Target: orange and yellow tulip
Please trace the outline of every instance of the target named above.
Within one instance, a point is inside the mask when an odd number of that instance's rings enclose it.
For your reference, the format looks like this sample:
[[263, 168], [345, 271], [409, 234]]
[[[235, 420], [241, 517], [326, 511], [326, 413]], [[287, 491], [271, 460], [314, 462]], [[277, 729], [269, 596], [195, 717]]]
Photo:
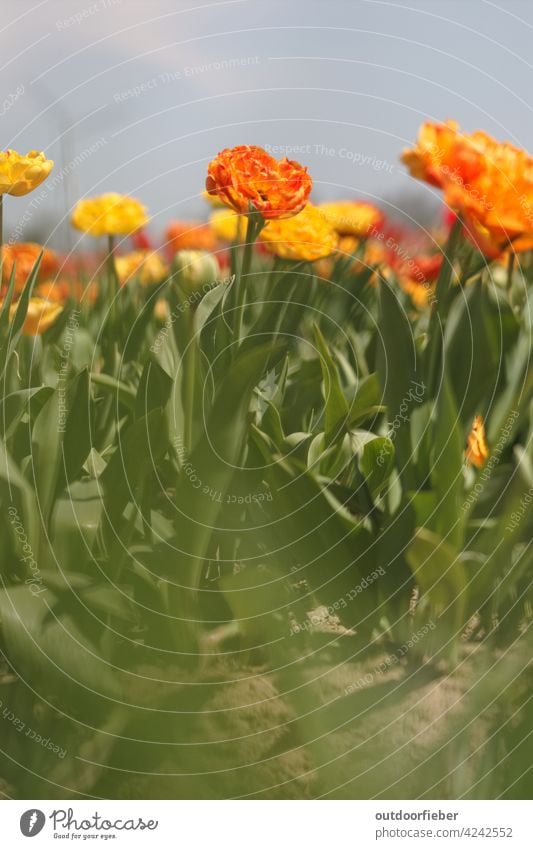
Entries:
[[209, 163], [206, 189], [209, 194], [217, 197], [238, 213], [243, 214], [256, 211], [265, 219], [289, 218], [299, 213], [306, 206], [312, 186], [312, 181], [305, 167], [294, 161], [287, 159], [277, 160], [259, 146], [241, 145], [230, 149], [224, 149]]
[[[23, 334], [29, 336], [34, 336], [41, 335], [52, 326], [63, 310], [63, 306], [39, 297], [33, 297], [29, 300], [27, 312], [22, 329]], [[13, 320], [19, 305], [13, 304], [10, 308], [10, 320]]]
[[489, 455], [489, 451], [487, 443], [483, 419], [480, 415], [475, 415], [471, 430], [467, 438], [467, 446], [465, 454], [466, 458], [469, 463], [477, 468], [482, 468], [486, 461]]
[[426, 123], [421, 127], [416, 145], [403, 153], [402, 158], [412, 175], [442, 189], [446, 204], [464, 219], [466, 233], [478, 248], [494, 258], [510, 247], [516, 252], [533, 248], [533, 158], [525, 151], [507, 142], [499, 142], [482, 131], [466, 134], [461, 132], [457, 123], [449, 121], [443, 124]]

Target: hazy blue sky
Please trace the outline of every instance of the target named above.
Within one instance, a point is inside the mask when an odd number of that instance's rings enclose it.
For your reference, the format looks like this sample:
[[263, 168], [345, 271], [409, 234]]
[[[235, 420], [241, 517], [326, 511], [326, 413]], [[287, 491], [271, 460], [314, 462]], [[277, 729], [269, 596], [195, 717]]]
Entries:
[[[308, 166], [315, 182], [315, 197], [355, 196], [379, 199], [386, 207], [405, 191], [427, 200], [431, 190], [412, 181], [398, 162], [398, 153], [414, 139], [418, 125], [425, 119], [457, 118], [466, 129], [482, 128], [533, 150], [532, 83], [533, 3], [529, 0], [424, 0], [230, 0], [214, 2], [182, 0], [43, 0], [37, 2], [3, 0], [1, 39], [3, 147], [44, 149], [56, 162], [55, 180], [29, 213], [26, 234], [46, 215], [46, 235], [60, 244], [69, 234], [65, 219], [78, 196], [112, 190], [138, 195], [149, 207], [156, 232], [169, 218], [205, 214], [205, 204], [199, 197], [208, 160], [221, 148], [242, 142], [301, 149], [293, 156]], [[28, 210], [33, 196], [8, 200], [7, 223], [15, 228]]]

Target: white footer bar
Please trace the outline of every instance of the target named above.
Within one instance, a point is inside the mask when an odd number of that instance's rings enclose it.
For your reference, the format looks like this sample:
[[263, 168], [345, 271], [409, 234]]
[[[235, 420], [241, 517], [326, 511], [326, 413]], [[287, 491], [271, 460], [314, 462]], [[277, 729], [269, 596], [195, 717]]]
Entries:
[[342, 845], [343, 849], [366, 849], [371, 846], [422, 849], [454, 846], [463, 849], [470, 847], [508, 847], [514, 849], [531, 849], [533, 842], [531, 819], [531, 803], [526, 801], [401, 801], [75, 801], [10, 801], [0, 802], [0, 825], [1, 845], [9, 849], [20, 846], [40, 848], [68, 844], [131, 847], [191, 847], [201, 849], [283, 849], [294, 847], [321, 849]]

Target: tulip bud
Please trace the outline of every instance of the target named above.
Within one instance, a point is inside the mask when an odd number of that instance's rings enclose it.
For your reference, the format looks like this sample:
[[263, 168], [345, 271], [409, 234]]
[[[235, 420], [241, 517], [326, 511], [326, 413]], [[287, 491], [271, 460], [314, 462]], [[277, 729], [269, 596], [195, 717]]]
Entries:
[[214, 256], [207, 252], [195, 250], [183, 250], [176, 253], [173, 260], [173, 278], [187, 296], [199, 293], [216, 284], [219, 273], [218, 264]]

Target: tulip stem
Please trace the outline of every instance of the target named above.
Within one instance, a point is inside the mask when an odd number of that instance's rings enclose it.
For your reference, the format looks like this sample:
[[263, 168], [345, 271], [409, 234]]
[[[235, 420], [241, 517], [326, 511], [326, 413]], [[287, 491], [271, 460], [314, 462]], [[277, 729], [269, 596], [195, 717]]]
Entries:
[[506, 289], [508, 296], [510, 293], [512, 288], [514, 269], [515, 271], [515, 254], [512, 249], [508, 256], [507, 267]]
[[235, 333], [235, 337], [237, 344], [241, 340], [243, 320], [246, 297], [246, 279], [249, 274], [251, 263], [253, 247], [258, 236], [265, 223], [262, 217], [256, 212], [250, 211], [247, 216], [247, 228], [244, 247], [240, 269], [235, 282], [236, 290]]
[[195, 327], [195, 311], [192, 305], [188, 312], [187, 320], [188, 322], [187, 344], [185, 352], [184, 375], [185, 384], [184, 389], [184, 442], [189, 456], [192, 451], [195, 397], [196, 371], [196, 350]]
[[428, 335], [428, 344], [426, 349], [427, 377], [431, 397], [434, 397], [439, 381], [439, 370], [442, 366], [444, 328], [448, 309], [448, 299], [454, 273], [454, 263], [459, 245], [462, 237], [463, 225], [462, 217], [458, 216], [452, 227], [443, 251], [443, 261], [436, 285], [435, 297], [429, 322]]
[[3, 239], [3, 194], [0, 194], [0, 288], [3, 283], [3, 269], [4, 253], [3, 248], [4, 244]]
[[114, 238], [112, 235], [108, 235], [108, 246], [106, 262], [107, 270], [107, 292], [109, 300], [109, 308], [112, 324], [115, 325], [116, 321], [117, 311], [116, 298], [117, 294], [116, 279], [116, 272], [114, 260]]

